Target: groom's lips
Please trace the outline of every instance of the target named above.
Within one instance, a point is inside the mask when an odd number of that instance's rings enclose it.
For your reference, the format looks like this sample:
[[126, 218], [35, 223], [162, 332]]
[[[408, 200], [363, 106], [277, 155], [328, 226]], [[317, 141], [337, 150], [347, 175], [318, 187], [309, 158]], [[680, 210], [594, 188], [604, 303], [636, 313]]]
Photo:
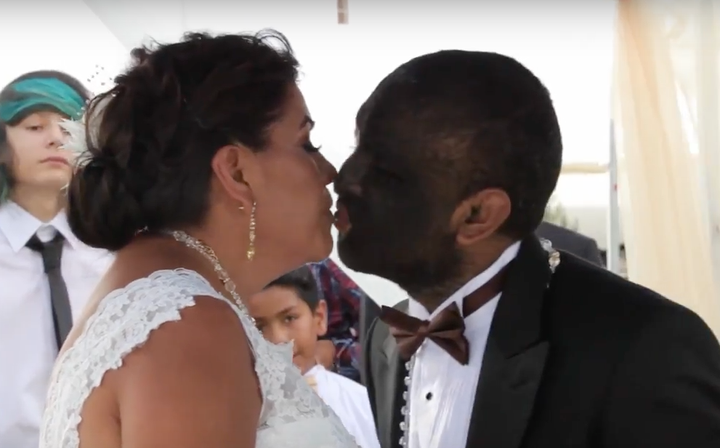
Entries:
[[334, 224], [341, 236], [347, 234], [351, 228], [351, 225], [347, 208], [343, 203], [341, 199], [339, 199], [336, 204], [336, 211], [334, 215], [335, 219]]

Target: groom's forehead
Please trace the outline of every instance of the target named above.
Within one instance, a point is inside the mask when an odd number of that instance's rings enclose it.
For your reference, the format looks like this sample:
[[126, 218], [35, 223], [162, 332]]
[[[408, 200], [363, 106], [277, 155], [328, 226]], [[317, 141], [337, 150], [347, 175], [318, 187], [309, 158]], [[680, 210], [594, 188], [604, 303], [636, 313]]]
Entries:
[[[433, 184], [442, 183], [456, 185], [454, 175], [460, 178], [467, 167], [468, 148], [471, 144], [472, 132], [467, 132], [461, 111], [449, 109], [450, 105], [442, 92], [433, 92], [420, 98], [379, 87], [360, 108], [356, 116], [356, 124], [355, 135], [357, 148], [364, 156], [383, 163], [386, 168], [404, 170], [396, 174], [407, 174], [419, 180]], [[446, 185], [442, 188], [448, 188], [453, 185]]]
[[391, 118], [380, 117], [376, 120], [371, 116], [365, 126], [357, 128], [355, 133], [356, 145], [363, 152], [390, 164], [414, 166], [429, 172], [437, 171], [458, 170], [462, 164], [467, 162], [467, 151], [471, 138], [463, 133], [458, 133], [456, 128], [451, 125], [445, 127], [441, 122], [443, 118], [441, 112], [429, 115], [413, 114], [399, 114]]

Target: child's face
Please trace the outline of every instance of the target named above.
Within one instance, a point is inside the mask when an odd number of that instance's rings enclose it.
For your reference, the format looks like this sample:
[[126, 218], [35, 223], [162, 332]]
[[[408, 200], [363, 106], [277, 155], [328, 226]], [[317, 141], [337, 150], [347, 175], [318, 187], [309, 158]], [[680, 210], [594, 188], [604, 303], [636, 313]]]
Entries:
[[327, 309], [325, 301], [320, 301], [314, 313], [306, 302], [301, 299], [293, 289], [286, 287], [270, 287], [251, 297], [246, 303], [250, 314], [255, 320], [258, 328], [266, 339], [276, 344], [294, 341], [294, 347], [293, 360], [297, 367], [304, 373], [316, 364], [315, 351], [318, 337], [324, 335], [327, 329], [326, 322]]
[[69, 183], [73, 171], [72, 164], [74, 155], [62, 146], [67, 138], [67, 133], [60, 125], [64, 119], [62, 115], [52, 112], [43, 111], [31, 114], [15, 126], [6, 126], [7, 142], [12, 153], [10, 158], [12, 178], [19, 185], [47, 188], [59, 191]]

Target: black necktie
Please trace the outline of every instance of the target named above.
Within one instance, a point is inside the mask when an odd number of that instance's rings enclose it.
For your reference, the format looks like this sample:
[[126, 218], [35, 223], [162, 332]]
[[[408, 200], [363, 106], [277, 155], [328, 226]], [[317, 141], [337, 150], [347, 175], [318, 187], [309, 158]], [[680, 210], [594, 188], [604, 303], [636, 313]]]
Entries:
[[44, 269], [49, 282], [52, 313], [56, 343], [59, 351], [72, 326], [72, 313], [67, 288], [61, 272], [61, 260], [64, 238], [59, 232], [54, 239], [46, 243], [41, 242], [36, 234], [31, 238], [26, 245], [30, 249], [41, 254], [43, 259]]

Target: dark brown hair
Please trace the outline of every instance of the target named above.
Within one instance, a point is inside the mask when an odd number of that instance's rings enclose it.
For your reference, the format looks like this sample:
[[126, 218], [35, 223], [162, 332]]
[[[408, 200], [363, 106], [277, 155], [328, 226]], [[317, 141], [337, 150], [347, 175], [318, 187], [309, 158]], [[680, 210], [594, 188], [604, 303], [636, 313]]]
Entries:
[[315, 311], [321, 299], [317, 282], [308, 264], [301, 267], [285, 274], [269, 283], [264, 289], [275, 287], [281, 287], [290, 289], [294, 291], [300, 299], [307, 303], [307, 304], [312, 311]]
[[125, 247], [139, 230], [156, 231], [201, 223], [207, 211], [212, 158], [220, 147], [236, 141], [258, 151], [265, 148], [268, 127], [277, 119], [287, 97], [288, 88], [296, 82], [298, 64], [285, 37], [273, 30], [251, 35], [227, 35], [213, 36], [202, 33], [187, 34], [180, 43], [161, 45], [154, 49], [142, 48], [132, 50], [133, 63], [129, 70], [116, 78], [115, 88], [93, 100], [88, 109], [88, 153], [70, 185], [68, 215], [70, 226], [77, 236], [88, 245], [113, 251]]

